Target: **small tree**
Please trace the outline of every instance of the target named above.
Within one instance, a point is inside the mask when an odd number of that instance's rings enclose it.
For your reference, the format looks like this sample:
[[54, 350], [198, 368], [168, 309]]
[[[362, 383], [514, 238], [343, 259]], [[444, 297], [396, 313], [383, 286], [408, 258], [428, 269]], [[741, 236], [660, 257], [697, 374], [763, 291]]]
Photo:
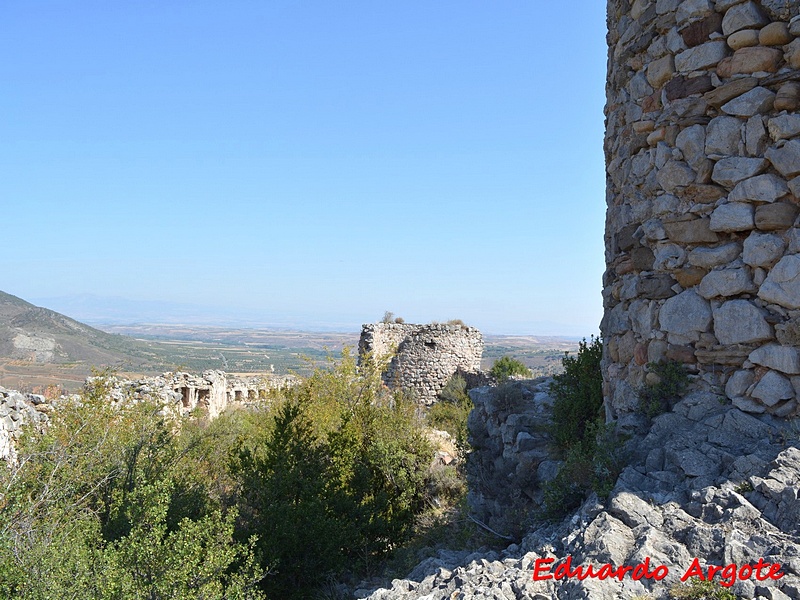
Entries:
[[490, 371], [490, 375], [499, 382], [503, 382], [514, 376], [530, 377], [531, 371], [522, 362], [509, 356], [503, 356], [495, 362]]

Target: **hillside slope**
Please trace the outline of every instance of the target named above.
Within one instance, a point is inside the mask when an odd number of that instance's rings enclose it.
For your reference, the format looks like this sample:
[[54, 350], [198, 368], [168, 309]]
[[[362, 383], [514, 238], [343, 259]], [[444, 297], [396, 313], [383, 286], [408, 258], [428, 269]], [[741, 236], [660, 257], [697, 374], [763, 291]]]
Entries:
[[51, 310], [33, 305], [15, 296], [0, 291], [0, 372], [7, 377], [22, 376], [27, 373], [32, 376], [59, 371], [69, 380], [81, 380], [90, 373], [92, 367], [103, 367], [108, 366], [121, 371], [148, 371], [161, 368], [164, 364], [158, 353], [146, 343], [122, 336], [106, 333]]

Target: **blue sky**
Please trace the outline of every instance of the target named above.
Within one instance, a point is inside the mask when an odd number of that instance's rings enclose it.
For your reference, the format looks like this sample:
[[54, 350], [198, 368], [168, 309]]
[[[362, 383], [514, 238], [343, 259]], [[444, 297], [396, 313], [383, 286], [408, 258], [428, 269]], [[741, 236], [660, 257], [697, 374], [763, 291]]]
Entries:
[[577, 0], [566, 15], [562, 4], [540, 0], [493, 2], [449, 1], [357, 2], [255, 1], [6, 2], [0, 10], [0, 74], [5, 85], [0, 97], [0, 198], [4, 235], [0, 264], [0, 289], [27, 299], [65, 299], [83, 294], [162, 304], [166, 319], [171, 307], [190, 305], [221, 323], [233, 318], [301, 327], [326, 324], [352, 330], [390, 310], [412, 322], [459, 318], [489, 333], [589, 335], [600, 323], [605, 198], [602, 144], [606, 50], [604, 2]]

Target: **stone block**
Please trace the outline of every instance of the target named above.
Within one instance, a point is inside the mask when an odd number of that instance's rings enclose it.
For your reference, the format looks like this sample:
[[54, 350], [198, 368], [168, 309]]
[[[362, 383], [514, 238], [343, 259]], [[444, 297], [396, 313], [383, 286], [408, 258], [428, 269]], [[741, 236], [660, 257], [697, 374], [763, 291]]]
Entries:
[[786, 181], [782, 178], [773, 174], [763, 174], [742, 181], [737, 184], [728, 196], [728, 202], [739, 202], [750, 201], [770, 203], [789, 194], [789, 188]]
[[738, 202], [729, 202], [719, 206], [711, 215], [710, 224], [710, 230], [718, 232], [733, 232], [750, 230], [754, 228], [754, 207], [750, 204]]
[[726, 36], [743, 29], [758, 29], [769, 23], [769, 19], [755, 2], [749, 1], [731, 7], [725, 14], [722, 21], [722, 32]]
[[791, 42], [795, 37], [790, 33], [788, 23], [780, 21], [775, 21], [768, 24], [761, 29], [758, 34], [758, 43], [764, 46], [782, 46]]
[[743, 259], [744, 263], [754, 267], [763, 267], [768, 268], [782, 257], [786, 246], [782, 239], [775, 235], [752, 232], [744, 242], [743, 247]]
[[798, 208], [796, 205], [784, 202], [774, 202], [776, 203], [758, 206], [755, 211], [754, 218], [755, 225], [759, 230], [766, 231], [786, 230], [794, 226], [798, 213]]
[[712, 321], [712, 313], [710, 304], [693, 290], [688, 290], [666, 300], [659, 313], [659, 322], [662, 329], [670, 334], [685, 335], [692, 333], [701, 333], [707, 331]]
[[705, 93], [703, 97], [706, 102], [713, 107], [718, 108], [722, 106], [755, 88], [758, 84], [758, 80], [753, 77], [744, 77], [746, 78], [737, 79], [717, 87], [712, 91]]
[[710, 230], [710, 219], [706, 218], [697, 218], [689, 221], [667, 222], [664, 223], [664, 228], [670, 240], [677, 243], [692, 244], [712, 243], [718, 241], [718, 234]]
[[800, 374], [800, 354], [796, 348], [772, 343], [762, 346], [751, 352], [748, 358], [752, 363], [759, 365], [778, 371], [785, 374], [794, 375]]
[[673, 56], [668, 54], [650, 63], [647, 68], [647, 79], [650, 85], [655, 89], [659, 89], [667, 82], [671, 79], [675, 71]]
[[757, 175], [763, 172], [767, 168], [768, 164], [767, 160], [758, 158], [732, 157], [727, 157], [719, 160], [715, 165], [712, 174], [712, 178], [715, 182], [730, 188], [734, 187], [739, 182]]
[[773, 303], [791, 309], [800, 309], [800, 255], [789, 255], [783, 257], [770, 271], [767, 278], [758, 291], [758, 296], [766, 302]]
[[740, 118], [724, 115], [713, 118], [709, 123], [706, 130], [705, 147], [706, 154], [713, 155], [731, 156], [739, 153], [739, 149], [742, 143], [742, 134], [743, 122]]
[[772, 329], [766, 320], [764, 311], [747, 300], [741, 299], [736, 299], [725, 302], [713, 311], [714, 333], [721, 344], [726, 345], [755, 343], [773, 339]]
[[730, 35], [727, 40], [728, 46], [735, 51], [747, 47], [757, 46], [759, 43], [759, 31], [748, 29], [736, 32]]
[[789, 379], [775, 371], [768, 371], [756, 385], [753, 391], [751, 392], [751, 396], [760, 400], [767, 406], [774, 406], [780, 401], [794, 398], [794, 390]]
[[730, 297], [745, 293], [749, 293], [755, 291], [753, 283], [747, 268], [741, 268], [724, 269], [711, 271], [704, 277], [699, 286], [697, 291], [703, 297], [707, 299], [718, 297]]
[[785, 114], [769, 119], [768, 124], [768, 129], [771, 139], [776, 142], [782, 139], [788, 139], [796, 136], [800, 134], [800, 115], [796, 114]]
[[778, 111], [785, 110], [792, 111], [797, 110], [800, 105], [800, 83], [796, 82], [787, 82], [780, 87], [777, 93], [774, 103], [774, 110]]
[[765, 155], [766, 159], [786, 178], [792, 178], [800, 174], [800, 140], [794, 139], [787, 141], [781, 148], [772, 148], [768, 149]]
[[726, 114], [743, 117], [750, 117], [756, 114], [762, 114], [770, 111], [773, 107], [776, 94], [768, 89], [760, 86], [751, 89], [734, 98], [721, 106], [721, 108]]
[[777, 72], [779, 65], [783, 62], [784, 54], [780, 49], [762, 46], [754, 46], [752, 47], [746, 47], [735, 51], [731, 61], [731, 75], [744, 74], [752, 74], [758, 72]]
[[688, 73], [716, 66], [721, 60], [727, 56], [729, 50], [725, 41], [721, 40], [713, 40], [686, 50], [676, 55], [675, 60], [675, 67], [677, 72], [682, 73]]

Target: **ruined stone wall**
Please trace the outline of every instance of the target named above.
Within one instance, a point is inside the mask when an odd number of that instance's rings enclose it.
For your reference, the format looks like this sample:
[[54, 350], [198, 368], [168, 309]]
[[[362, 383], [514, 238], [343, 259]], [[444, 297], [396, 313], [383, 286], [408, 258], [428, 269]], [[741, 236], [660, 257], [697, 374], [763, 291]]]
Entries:
[[483, 339], [480, 331], [475, 328], [458, 324], [433, 324], [423, 325], [387, 323], [363, 324], [359, 345], [359, 356], [369, 353], [377, 360], [382, 360], [391, 355], [391, 360], [383, 376], [385, 382], [390, 388], [407, 390], [413, 393], [418, 401], [430, 405], [450, 378], [458, 371], [468, 374], [479, 372], [483, 348]]
[[608, 67], [605, 147], [607, 168], [606, 272], [604, 276], [604, 391], [609, 419], [637, 408], [635, 389], [645, 383], [647, 362], [669, 359], [680, 361], [699, 376], [697, 385], [725, 392], [741, 410], [786, 416], [797, 413], [800, 377], [800, 234], [797, 225], [800, 191], [800, 62], [800, 3], [796, 0], [608, 0]]

